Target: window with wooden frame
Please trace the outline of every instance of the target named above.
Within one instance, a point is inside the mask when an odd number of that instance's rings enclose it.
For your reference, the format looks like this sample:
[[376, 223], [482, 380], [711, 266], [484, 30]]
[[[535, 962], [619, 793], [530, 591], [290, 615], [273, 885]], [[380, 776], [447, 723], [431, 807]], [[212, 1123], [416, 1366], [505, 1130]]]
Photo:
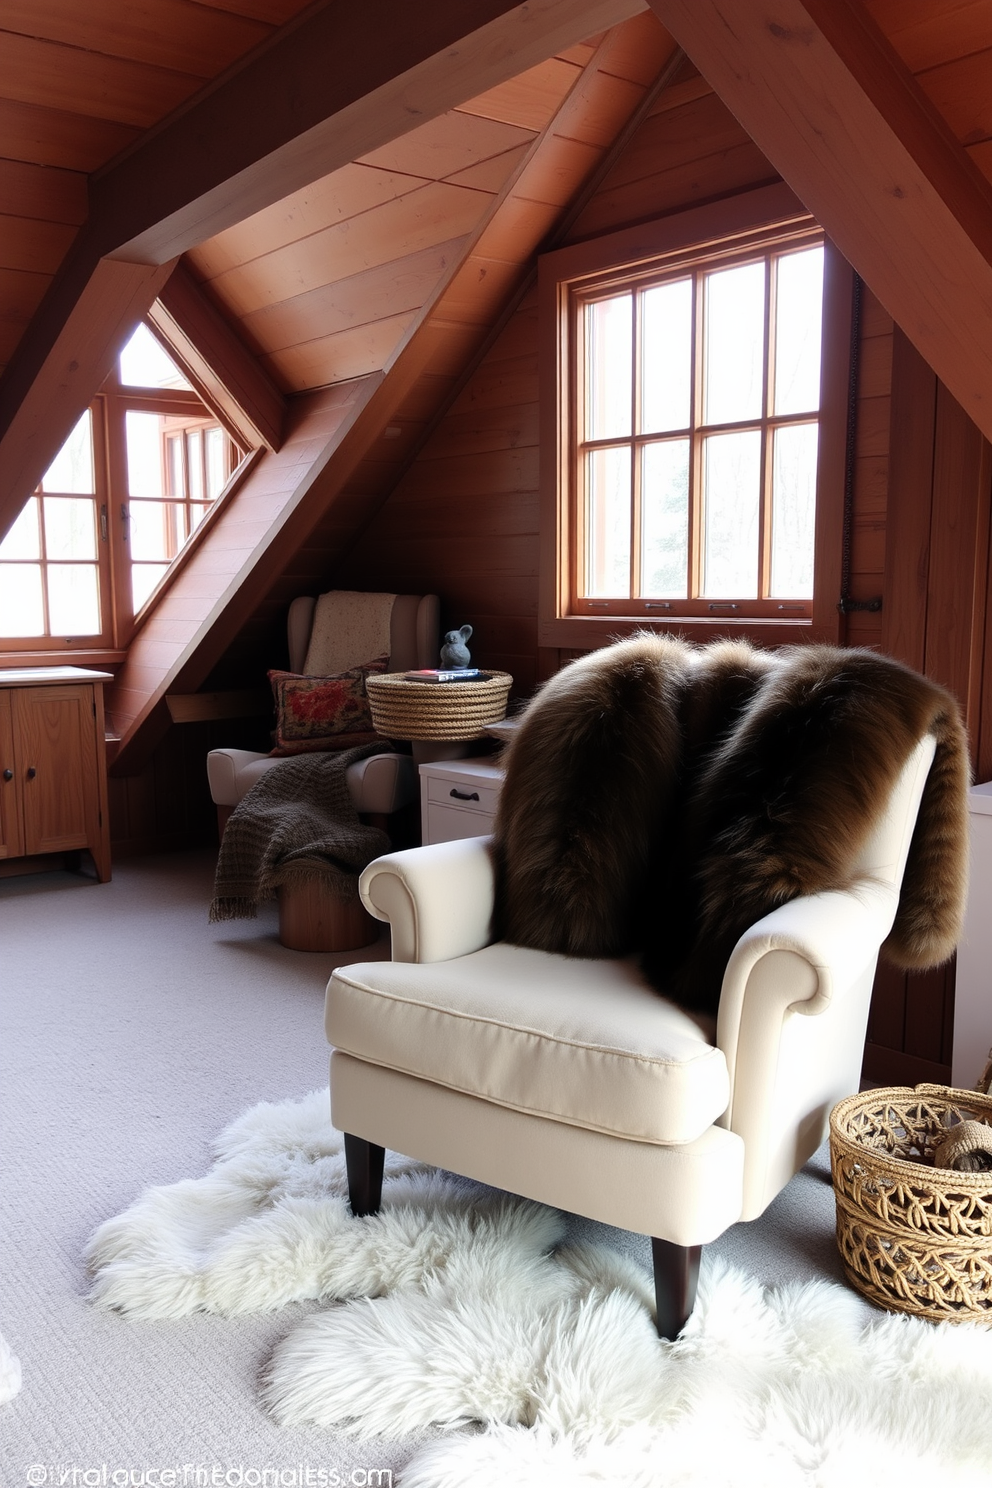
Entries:
[[42, 652], [64, 647], [82, 650], [125, 646], [160, 584], [214, 503], [228, 490], [248, 454], [212, 412], [147, 325], [137, 327], [94, 403], [84, 414], [0, 546], [0, 645], [4, 650]]
[[601, 638], [645, 622], [762, 633], [762, 639], [836, 638], [842, 532], [846, 389], [850, 328], [850, 273], [798, 202], [787, 215], [761, 222], [762, 213], [783, 203], [785, 188], [768, 189], [548, 255], [541, 262], [542, 404], [546, 528], [556, 539], [543, 550], [541, 637], [544, 644], [598, 644]]

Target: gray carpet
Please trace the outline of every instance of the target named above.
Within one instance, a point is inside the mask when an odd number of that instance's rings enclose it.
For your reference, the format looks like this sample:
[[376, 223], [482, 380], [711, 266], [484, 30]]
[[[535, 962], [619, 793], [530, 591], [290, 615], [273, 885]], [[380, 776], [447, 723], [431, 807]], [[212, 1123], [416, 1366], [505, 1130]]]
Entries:
[[[45, 1467], [49, 1484], [113, 1482], [113, 1472], [177, 1469], [176, 1484], [195, 1488], [197, 1471], [270, 1470], [268, 1481], [304, 1482], [307, 1466], [345, 1482], [364, 1482], [369, 1469], [401, 1470], [413, 1447], [404, 1441], [357, 1446], [320, 1430], [277, 1429], [258, 1405], [257, 1380], [274, 1344], [308, 1310], [299, 1305], [270, 1316], [231, 1320], [203, 1316], [166, 1324], [141, 1324], [96, 1312], [85, 1301], [86, 1279], [79, 1254], [97, 1223], [125, 1208], [144, 1187], [203, 1174], [209, 1163], [209, 1140], [232, 1118], [254, 1102], [297, 1097], [327, 1081], [327, 1053], [322, 1026], [324, 986], [333, 964], [370, 957], [368, 950], [340, 958], [291, 952], [278, 945], [274, 907], [256, 921], [208, 925], [213, 858], [200, 852], [119, 863], [108, 886], [60, 873], [0, 881], [0, 949], [2, 953], [2, 1234], [5, 1280], [0, 1307], [0, 1329], [23, 1364], [21, 1395], [0, 1411], [0, 1488], [47, 1481], [28, 1467]], [[758, 1222], [731, 1230], [714, 1249], [764, 1281], [841, 1276], [833, 1241], [833, 1207], [825, 1152], [821, 1152]], [[645, 1240], [577, 1220], [576, 1232], [609, 1240], [649, 1262]], [[388, 954], [385, 940], [370, 954]]]

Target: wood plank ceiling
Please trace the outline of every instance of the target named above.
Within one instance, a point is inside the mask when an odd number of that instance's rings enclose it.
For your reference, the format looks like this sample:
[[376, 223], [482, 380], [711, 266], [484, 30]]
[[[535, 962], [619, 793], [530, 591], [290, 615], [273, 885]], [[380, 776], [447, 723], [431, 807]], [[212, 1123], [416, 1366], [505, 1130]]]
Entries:
[[0, 379], [0, 534], [13, 522], [24, 490], [31, 489], [108, 372], [126, 328], [150, 306], [170, 265], [180, 254], [317, 180], [479, 94], [508, 81], [588, 36], [644, 10], [644, 0], [438, 0], [424, 11], [403, 0], [366, 0], [360, 9], [347, 0], [313, 0], [312, 4], [147, 131], [87, 179], [88, 214]]
[[672, 49], [671, 41], [649, 15], [629, 23], [611, 48], [609, 97], [601, 97], [594, 117], [588, 97], [546, 144], [539, 162], [528, 159], [535, 141], [549, 126], [596, 51], [591, 41], [577, 46], [416, 129], [192, 250], [185, 259], [285, 392], [306, 391], [383, 368], [438, 282], [463, 255], [463, 249], [510, 180], [527, 164], [526, 180], [501, 207], [498, 241], [490, 226], [485, 251], [473, 254], [471, 294], [463, 285], [460, 308], [472, 323], [491, 321], [529, 252], [544, 237]]
[[87, 213], [87, 178], [305, 7], [309, 0], [231, 0], [227, 3], [194, 3], [190, 0], [142, 0], [124, 5], [113, 0], [5, 0], [0, 13], [0, 370], [7, 363]]

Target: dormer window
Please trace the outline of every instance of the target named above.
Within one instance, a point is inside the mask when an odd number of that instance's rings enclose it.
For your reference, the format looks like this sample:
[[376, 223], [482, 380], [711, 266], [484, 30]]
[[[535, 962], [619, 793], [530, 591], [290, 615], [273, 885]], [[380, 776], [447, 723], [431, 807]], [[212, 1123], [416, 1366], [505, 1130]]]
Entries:
[[129, 570], [130, 617], [138, 616], [210, 508], [223, 493], [246, 453], [225, 429], [147, 326], [140, 324], [120, 355], [116, 375], [105, 383], [101, 396], [106, 418], [108, 451], [123, 450], [124, 493], [118, 503], [123, 558]]
[[107, 648], [126, 644], [171, 569], [215, 503], [225, 495], [249, 453], [205, 401], [150, 327], [141, 323], [133, 333], [93, 405], [83, 415], [0, 546], [0, 649], [23, 651]]

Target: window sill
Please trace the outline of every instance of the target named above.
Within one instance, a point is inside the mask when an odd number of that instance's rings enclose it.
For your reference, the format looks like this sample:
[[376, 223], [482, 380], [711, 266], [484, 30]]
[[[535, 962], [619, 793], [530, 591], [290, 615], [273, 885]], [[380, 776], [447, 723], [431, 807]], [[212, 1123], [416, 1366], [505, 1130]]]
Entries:
[[32, 649], [0, 651], [0, 670], [15, 667], [69, 665], [106, 667], [118, 666], [124, 662], [127, 652], [121, 649], [103, 648], [77, 648], [53, 647], [42, 649]]
[[785, 620], [771, 619], [733, 619], [724, 616], [659, 618], [655, 617], [587, 616], [575, 615], [540, 621], [539, 626], [539, 646], [566, 649], [593, 649], [618, 638], [624, 638], [645, 630], [660, 634], [679, 634], [688, 639], [706, 642], [715, 639], [752, 639], [763, 647], [812, 643], [837, 644], [838, 628], [808, 619]]

